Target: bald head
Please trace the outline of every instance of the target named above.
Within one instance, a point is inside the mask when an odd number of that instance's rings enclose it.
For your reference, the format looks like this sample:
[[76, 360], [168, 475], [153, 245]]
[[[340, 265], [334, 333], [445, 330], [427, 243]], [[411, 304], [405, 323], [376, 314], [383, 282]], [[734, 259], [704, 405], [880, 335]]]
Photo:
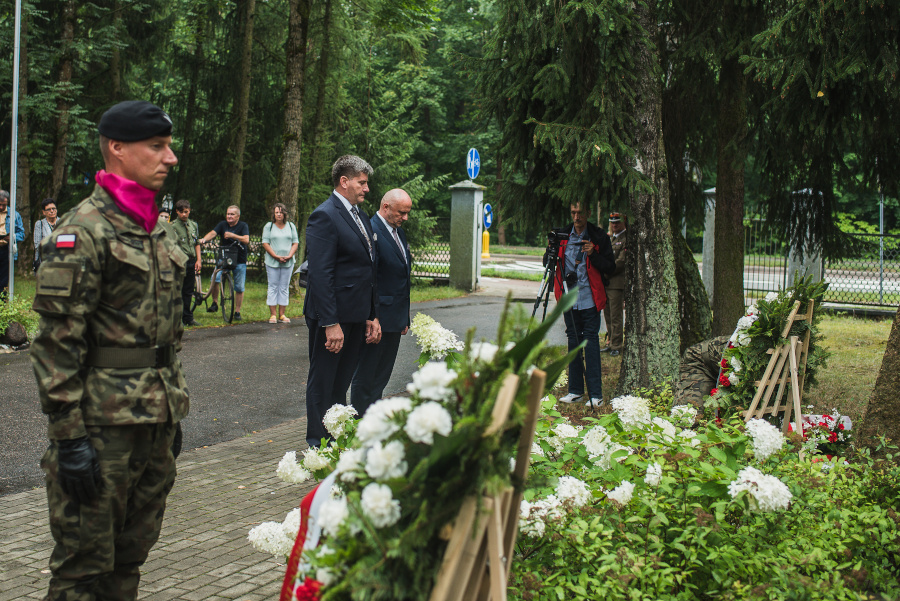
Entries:
[[400, 228], [408, 218], [412, 207], [411, 197], [402, 189], [392, 189], [385, 194], [381, 201], [379, 212], [384, 219], [394, 228]]

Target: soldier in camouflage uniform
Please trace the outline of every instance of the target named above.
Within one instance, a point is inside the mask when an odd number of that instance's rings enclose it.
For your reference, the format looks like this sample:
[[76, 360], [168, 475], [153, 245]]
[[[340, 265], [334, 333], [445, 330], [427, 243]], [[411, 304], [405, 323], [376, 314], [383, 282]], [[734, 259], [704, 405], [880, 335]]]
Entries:
[[49, 562], [52, 575], [46, 600], [79, 601], [136, 599], [141, 566], [159, 536], [167, 495], [174, 484], [177, 449], [172, 447], [180, 421], [188, 414], [188, 393], [177, 352], [183, 330], [181, 288], [188, 257], [178, 247], [170, 228], [157, 223], [156, 194], [177, 159], [171, 149], [171, 121], [161, 109], [147, 102], [133, 101], [117, 104], [103, 115], [98, 128], [106, 170], [98, 172], [94, 192], [66, 215], [42, 245], [43, 264], [39, 267], [33, 309], [41, 315], [40, 330], [31, 351], [43, 411], [48, 415], [50, 444], [41, 462], [46, 478], [51, 532], [56, 543]]
[[674, 405], [692, 404], [698, 408], [702, 408], [704, 399], [717, 384], [724, 350], [727, 346], [730, 336], [723, 336], [703, 341], [690, 347], [685, 352], [681, 362], [679, 382], [676, 389]]

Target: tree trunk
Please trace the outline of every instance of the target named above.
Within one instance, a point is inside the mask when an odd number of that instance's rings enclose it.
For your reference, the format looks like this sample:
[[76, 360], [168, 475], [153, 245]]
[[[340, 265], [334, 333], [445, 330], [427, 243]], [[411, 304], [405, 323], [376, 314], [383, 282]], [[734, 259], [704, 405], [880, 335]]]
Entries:
[[74, 38], [75, 19], [76, 9], [74, 0], [69, 0], [63, 3], [62, 20], [61, 55], [58, 82], [60, 95], [57, 102], [56, 138], [51, 167], [51, 185], [47, 196], [57, 200], [65, 180], [66, 157], [71, 105], [70, 91], [75, 53], [73, 42]]
[[277, 200], [285, 205], [288, 217], [297, 223], [297, 203], [301, 163], [304, 85], [308, 23], [310, 6], [308, 0], [290, 0], [289, 7], [290, 11], [286, 44], [286, 80], [282, 152], [277, 193]]
[[235, 132], [230, 152], [230, 160], [231, 168], [229, 173], [230, 181], [228, 192], [229, 204], [241, 205], [243, 171], [244, 167], [244, 156], [248, 134], [248, 120], [250, 89], [252, 81], [252, 47], [256, 0], [246, 0], [243, 4], [244, 12], [242, 19], [244, 26], [242, 41], [241, 62], [241, 67], [234, 105], [233, 131]]
[[678, 289], [678, 302], [680, 322], [680, 354], [684, 353], [687, 348], [711, 337], [712, 321], [712, 315], [707, 294], [694, 257], [686, 241], [677, 228], [672, 227], [675, 262], [675, 272]]
[[[112, 46], [112, 53], [110, 57], [109, 69], [110, 75], [110, 97], [113, 104], [118, 103], [121, 99], [121, 53], [119, 45], [117, 44]], [[124, 30], [122, 20], [122, 8], [120, 0], [115, 0], [113, 7], [113, 30], [116, 36], [121, 39]]]
[[[175, 170], [173, 191], [177, 200], [182, 197], [182, 173], [189, 173], [190, 165], [193, 159], [194, 133], [198, 104], [197, 97], [200, 84], [200, 75], [201, 67], [204, 63], [206, 36], [208, 29], [208, 21], [202, 7], [197, 7], [196, 20], [193, 26], [194, 48], [189, 74], [188, 91], [182, 137], [182, 150], [179, 156], [179, 169]], [[207, 6], [206, 10], [210, 11], [214, 10]]]
[[743, 270], [744, 230], [743, 226], [744, 208], [744, 168], [746, 157], [747, 131], [746, 80], [742, 67], [737, 58], [725, 59], [720, 70], [719, 91], [719, 110], [717, 118], [717, 166], [714, 252], [715, 256], [713, 312], [713, 336], [730, 335], [744, 311]]
[[[671, 316], [678, 307], [678, 300], [669, 212], [669, 193], [661, 117], [661, 84], [659, 58], [655, 45], [641, 42], [638, 58], [639, 80], [635, 112], [636, 118], [635, 147], [637, 151], [637, 168], [652, 186], [653, 191], [639, 190], [633, 194], [630, 204], [633, 221], [630, 225], [627, 270], [625, 345], [618, 390], [619, 394], [656, 383], [674, 380], [679, 364], [678, 322]], [[636, 14], [648, 40], [656, 39], [657, 22], [655, 13], [644, 4], [636, 4]]]
[[[900, 308], [898, 308], [891, 329], [881, 367], [877, 376], [875, 386], [857, 435], [859, 444], [870, 447], [874, 451], [878, 445], [877, 437], [881, 436], [891, 439], [894, 445], [900, 442]], [[878, 454], [884, 455], [883, 451]]]

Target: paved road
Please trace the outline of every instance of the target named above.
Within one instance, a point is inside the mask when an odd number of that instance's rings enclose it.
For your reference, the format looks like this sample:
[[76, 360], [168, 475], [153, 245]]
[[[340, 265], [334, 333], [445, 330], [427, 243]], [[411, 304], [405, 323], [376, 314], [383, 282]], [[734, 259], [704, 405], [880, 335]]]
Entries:
[[[302, 319], [295, 319], [291, 324], [252, 323], [186, 332], [181, 357], [191, 394], [191, 411], [184, 424], [186, 449], [197, 448], [239, 438], [305, 416], [305, 385], [308, 367], [307, 331]], [[40, 412], [36, 386], [27, 351], [0, 355], [0, 496], [44, 485], [39, 466], [40, 457], [46, 447], [46, 417]], [[424, 311], [463, 338], [469, 327], [476, 327], [479, 337], [494, 338], [507, 288], [512, 287], [516, 298], [533, 302], [539, 284], [486, 278], [479, 293], [467, 297], [414, 304], [413, 313]], [[412, 336], [402, 338], [398, 360], [385, 395], [402, 391], [411, 378], [419, 351]], [[563, 328], [555, 328], [550, 339], [555, 344], [564, 344]]]

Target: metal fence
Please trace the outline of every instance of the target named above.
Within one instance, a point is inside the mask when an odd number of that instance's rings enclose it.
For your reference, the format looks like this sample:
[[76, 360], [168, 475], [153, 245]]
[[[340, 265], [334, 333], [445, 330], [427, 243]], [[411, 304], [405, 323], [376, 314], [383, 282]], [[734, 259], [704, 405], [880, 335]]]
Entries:
[[424, 237], [424, 245], [415, 245], [410, 249], [413, 256], [412, 277], [429, 278], [449, 282], [450, 267], [450, 218], [438, 218], [430, 233]]
[[826, 300], [843, 304], [882, 306], [900, 304], [900, 236], [895, 236], [872, 234], [854, 234], [853, 255], [849, 258], [825, 261], [825, 278], [829, 283]]
[[[895, 306], [900, 303], [900, 236], [869, 234], [854, 234], [849, 257], [823, 261], [823, 275], [829, 286], [825, 296], [825, 302], [847, 305], [872, 306]], [[745, 227], [744, 268], [744, 292], [746, 298], [758, 298], [772, 291], [777, 292], [790, 285], [788, 269], [790, 249], [780, 236], [761, 219], [750, 219]]]

